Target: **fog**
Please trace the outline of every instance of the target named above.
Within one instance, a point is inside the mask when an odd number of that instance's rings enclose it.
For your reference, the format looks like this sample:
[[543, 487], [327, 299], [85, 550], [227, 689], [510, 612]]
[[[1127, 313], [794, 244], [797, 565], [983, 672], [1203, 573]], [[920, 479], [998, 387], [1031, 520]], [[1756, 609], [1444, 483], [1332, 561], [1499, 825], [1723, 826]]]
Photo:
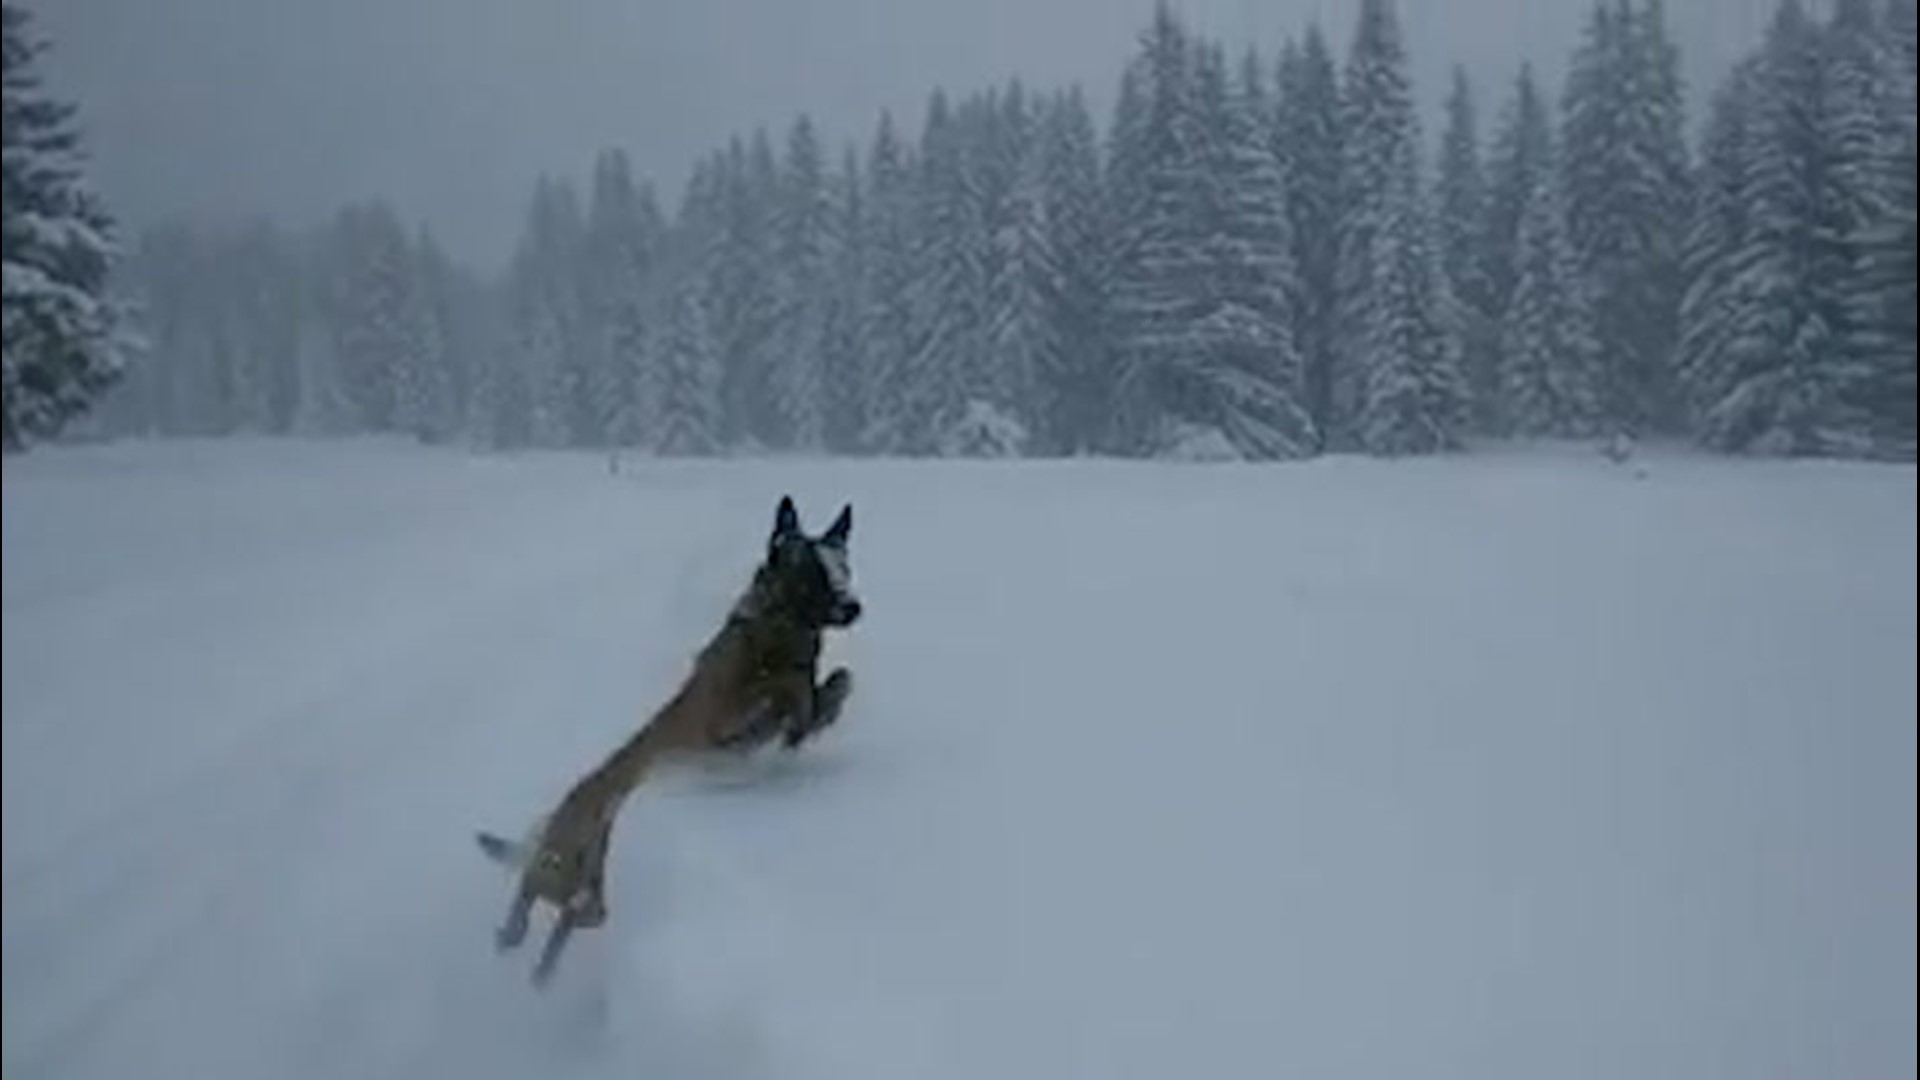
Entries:
[[[960, 93], [1017, 75], [1040, 87], [1080, 81], [1104, 116], [1114, 81], [1151, 9], [1151, 0], [617, 0], [40, 0], [35, 10], [56, 47], [46, 60], [53, 83], [80, 102], [101, 189], [134, 226], [176, 214], [271, 213], [291, 222], [312, 221], [350, 199], [383, 196], [408, 217], [427, 220], [456, 257], [493, 264], [504, 255], [519, 228], [532, 182], [542, 171], [584, 172], [595, 149], [623, 145], [640, 171], [674, 193], [694, 157], [732, 133], [764, 122], [777, 131], [796, 111], [810, 111], [832, 139], [864, 138], [883, 107], [914, 127], [934, 85]], [[1576, 40], [1589, 0], [1400, 1], [1421, 95], [1432, 105], [1451, 63], [1465, 63], [1488, 96], [1524, 56], [1555, 78]], [[1185, 0], [1176, 6], [1196, 29], [1271, 53], [1284, 36], [1318, 17], [1343, 54], [1357, 0]], [[1764, 0], [1685, 0], [1670, 4], [1669, 23], [1684, 52], [1691, 104], [1698, 110], [1705, 85], [1757, 38], [1770, 5]]]

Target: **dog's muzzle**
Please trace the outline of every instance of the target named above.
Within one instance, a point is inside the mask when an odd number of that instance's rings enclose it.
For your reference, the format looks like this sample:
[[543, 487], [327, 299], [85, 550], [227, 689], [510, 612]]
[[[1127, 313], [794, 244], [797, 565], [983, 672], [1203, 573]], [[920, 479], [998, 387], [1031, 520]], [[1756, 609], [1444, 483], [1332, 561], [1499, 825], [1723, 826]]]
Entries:
[[837, 627], [848, 627], [861, 617], [863, 608], [860, 602], [854, 599], [847, 599], [836, 602], [829, 616], [830, 623]]

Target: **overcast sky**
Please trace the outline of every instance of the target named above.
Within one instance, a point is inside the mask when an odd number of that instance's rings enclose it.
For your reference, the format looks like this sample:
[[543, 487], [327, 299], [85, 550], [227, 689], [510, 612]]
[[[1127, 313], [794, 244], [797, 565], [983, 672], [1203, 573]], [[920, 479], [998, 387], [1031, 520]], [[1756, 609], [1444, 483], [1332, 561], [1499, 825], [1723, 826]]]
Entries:
[[[27, 0], [57, 47], [46, 63], [58, 89], [80, 101], [100, 186], [131, 225], [174, 213], [269, 213], [304, 224], [357, 197], [386, 196], [407, 216], [426, 219], [456, 255], [492, 263], [509, 250], [534, 178], [542, 170], [583, 174], [597, 147], [623, 145], [666, 195], [677, 193], [692, 159], [736, 130], [764, 122], [778, 130], [800, 110], [809, 110], [833, 138], [865, 137], [883, 106], [914, 129], [933, 85], [961, 93], [1019, 74], [1037, 89], [1079, 81], [1102, 109], [1153, 0]], [[1482, 83], [1505, 84], [1523, 55], [1557, 79], [1590, 0], [1397, 0], [1422, 96], [1436, 96], [1451, 62], [1464, 62]], [[1256, 41], [1266, 53], [1316, 15], [1343, 56], [1357, 0], [1178, 0], [1190, 22], [1238, 47]], [[1772, 0], [1669, 0], [1670, 21], [1685, 53], [1693, 94], [1759, 36]]]

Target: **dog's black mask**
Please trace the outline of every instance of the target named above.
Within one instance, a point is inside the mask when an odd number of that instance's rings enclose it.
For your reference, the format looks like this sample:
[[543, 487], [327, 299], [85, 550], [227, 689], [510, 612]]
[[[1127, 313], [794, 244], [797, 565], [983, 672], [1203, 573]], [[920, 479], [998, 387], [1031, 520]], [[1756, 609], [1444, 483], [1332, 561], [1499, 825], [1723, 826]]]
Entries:
[[802, 531], [798, 514], [791, 497], [783, 497], [779, 505], [763, 572], [783, 603], [811, 626], [842, 628], [852, 625], [862, 614], [862, 604], [853, 592], [848, 547], [852, 522], [851, 504], [845, 506], [824, 534], [812, 538]]

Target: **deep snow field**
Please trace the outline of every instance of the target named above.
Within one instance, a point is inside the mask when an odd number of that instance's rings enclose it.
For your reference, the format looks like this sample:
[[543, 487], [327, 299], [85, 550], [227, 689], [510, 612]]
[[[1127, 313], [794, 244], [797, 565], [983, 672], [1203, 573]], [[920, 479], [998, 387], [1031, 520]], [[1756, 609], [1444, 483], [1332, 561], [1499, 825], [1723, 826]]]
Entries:
[[[1266, 467], [1120, 463], [625, 462], [588, 454], [479, 455], [389, 442], [231, 441], [46, 448], [4, 463], [4, 1069], [7, 1080], [405, 1078], [1376, 1078], [1380, 1080], [1891, 1080], [1916, 1071], [1916, 488], [1913, 468], [1649, 455], [1643, 477], [1575, 447], [1396, 462], [1341, 458]], [[492, 952], [511, 881], [472, 845], [475, 828], [517, 832], [664, 700], [746, 581], [786, 491], [814, 531], [853, 501], [853, 572], [867, 617], [828, 647], [859, 679], [842, 723], [797, 755], [661, 774], [628, 804], [615, 835], [608, 926], [580, 934], [546, 993], [527, 983], [544, 918], [520, 954]]]

